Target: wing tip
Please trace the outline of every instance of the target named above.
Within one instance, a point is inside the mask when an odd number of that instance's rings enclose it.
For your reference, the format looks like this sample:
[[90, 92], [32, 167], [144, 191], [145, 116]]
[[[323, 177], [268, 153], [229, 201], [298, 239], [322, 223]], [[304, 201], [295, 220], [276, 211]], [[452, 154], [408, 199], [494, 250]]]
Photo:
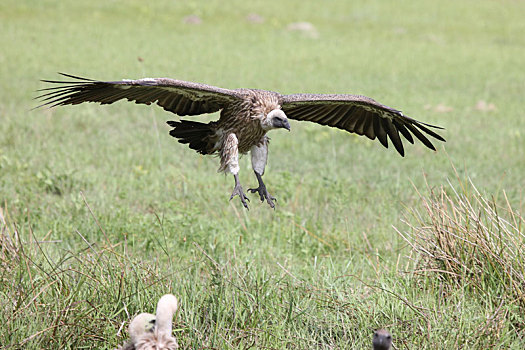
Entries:
[[60, 75], [71, 78], [84, 81], [95, 81], [95, 80], [87, 78], [77, 76], [66, 73], [60, 72], [56, 72]]

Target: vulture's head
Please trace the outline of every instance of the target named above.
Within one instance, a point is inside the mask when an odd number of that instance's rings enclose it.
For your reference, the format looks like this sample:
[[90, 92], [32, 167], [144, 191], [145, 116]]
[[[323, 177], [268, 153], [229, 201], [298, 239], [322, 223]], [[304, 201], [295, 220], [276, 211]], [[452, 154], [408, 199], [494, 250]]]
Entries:
[[386, 330], [384, 329], [379, 329], [374, 333], [373, 340], [373, 349], [376, 350], [390, 350], [392, 345], [392, 337], [390, 333]]
[[262, 119], [261, 123], [264, 130], [268, 131], [273, 129], [284, 128], [290, 131], [290, 125], [287, 117], [285, 113], [280, 109], [274, 109], [268, 113], [266, 117]]
[[151, 314], [147, 313], [143, 313], [138, 315], [134, 318], [130, 324], [128, 329], [131, 340], [134, 342], [140, 337], [147, 333], [153, 333], [155, 326], [155, 316]]

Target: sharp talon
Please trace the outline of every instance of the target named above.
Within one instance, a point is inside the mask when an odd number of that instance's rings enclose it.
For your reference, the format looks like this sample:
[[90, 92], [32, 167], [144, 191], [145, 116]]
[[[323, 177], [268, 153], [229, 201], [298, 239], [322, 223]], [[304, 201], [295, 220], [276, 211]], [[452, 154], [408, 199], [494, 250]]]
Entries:
[[251, 188], [247, 190], [250, 191], [248, 192], [254, 193], [258, 192], [260, 197], [261, 202], [263, 202], [265, 198], [264, 197], [262, 193], [259, 189], [260, 188]]
[[236, 196], [238, 195], [244, 207], [249, 210], [248, 204], [247, 204], [246, 200], [250, 201], [248, 197], [244, 193], [241, 185], [237, 183], [234, 188], [234, 189], [230, 198], [230, 201]]
[[264, 185], [261, 185], [257, 188], [252, 188], [248, 189], [249, 192], [254, 193], [258, 192], [261, 202], [267, 201], [271, 208], [275, 209], [275, 205], [272, 201], [276, 201], [275, 197], [271, 196]]

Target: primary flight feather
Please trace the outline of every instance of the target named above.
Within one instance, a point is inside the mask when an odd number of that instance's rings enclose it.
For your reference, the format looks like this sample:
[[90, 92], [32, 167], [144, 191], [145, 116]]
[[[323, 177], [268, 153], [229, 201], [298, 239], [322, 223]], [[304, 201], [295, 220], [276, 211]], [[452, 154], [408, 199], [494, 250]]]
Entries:
[[108, 81], [98, 81], [61, 73], [72, 81], [42, 80], [59, 86], [42, 89], [42, 94], [36, 98], [43, 102], [40, 106], [50, 106], [71, 105], [86, 102], [97, 102], [103, 104], [110, 104], [122, 99], [148, 105], [155, 103], [164, 109], [180, 116], [190, 116], [221, 111], [219, 120], [206, 123], [184, 120], [167, 122], [172, 128], [170, 135], [202, 154], [217, 154], [220, 158], [220, 170], [234, 175], [235, 185], [230, 199], [238, 195], [243, 205], [248, 208], [246, 196], [238, 179], [239, 167], [239, 154], [251, 153], [252, 166], [259, 185], [247, 191], [259, 194], [261, 201], [265, 200], [273, 209], [275, 198], [269, 194], [262, 179], [267, 161], [269, 139], [266, 134], [270, 130], [283, 128], [290, 131], [289, 119], [308, 121], [337, 128], [373, 139], [377, 138], [383, 146], [388, 147], [388, 138], [403, 157], [404, 151], [401, 136], [414, 144], [414, 136], [430, 149], [436, 150], [427, 135], [441, 141], [446, 140], [430, 128], [442, 128], [415, 120], [404, 115], [399, 111], [379, 103], [365, 96], [345, 94], [302, 94], [282, 95], [276, 92], [253, 89], [225, 89], [209, 85], [165, 78], [149, 78], [134, 80]]

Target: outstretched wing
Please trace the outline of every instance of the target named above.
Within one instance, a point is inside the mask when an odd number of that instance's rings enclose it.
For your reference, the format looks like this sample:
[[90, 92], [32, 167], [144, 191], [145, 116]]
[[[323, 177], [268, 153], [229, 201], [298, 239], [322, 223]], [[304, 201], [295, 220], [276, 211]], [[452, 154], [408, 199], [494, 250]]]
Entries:
[[430, 149], [435, 150], [434, 145], [430, 142], [425, 133], [441, 141], [446, 140], [430, 128], [442, 129], [443, 128], [417, 121], [404, 115], [399, 111], [383, 105], [368, 97], [356, 95], [350, 95], [296, 94], [282, 96], [282, 109], [290, 119], [309, 121], [337, 128], [360, 135], [364, 135], [373, 140], [377, 137], [383, 146], [388, 147], [387, 135], [398, 152], [404, 157], [404, 148], [399, 134], [403, 135], [411, 144], [415, 143], [412, 134]]
[[216, 112], [235, 100], [239, 99], [239, 94], [234, 90], [224, 89], [208, 85], [171, 79], [165, 78], [149, 78], [134, 80], [111, 81], [107, 82], [88, 79], [60, 73], [62, 75], [74, 79], [73, 81], [63, 81], [41, 80], [47, 83], [60, 84], [60, 86], [40, 89], [44, 93], [36, 98], [44, 102], [38, 107], [47, 106], [71, 105], [86, 102], [97, 102], [103, 104], [110, 104], [122, 99], [148, 105], [156, 103], [166, 110], [182, 116]]

